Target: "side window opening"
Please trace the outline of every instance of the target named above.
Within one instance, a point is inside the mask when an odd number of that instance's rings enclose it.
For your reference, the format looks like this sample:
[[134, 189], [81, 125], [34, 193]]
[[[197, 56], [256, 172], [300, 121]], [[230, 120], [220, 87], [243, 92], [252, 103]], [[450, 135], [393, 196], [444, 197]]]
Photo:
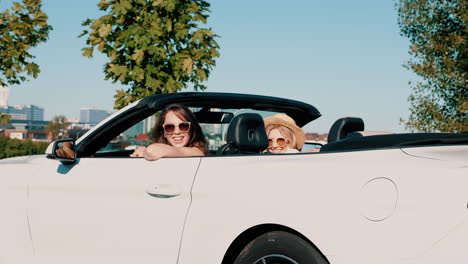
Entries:
[[[147, 146], [153, 143], [152, 136], [152, 131], [160, 112], [158, 112], [129, 128], [109, 142], [95, 153], [94, 157], [130, 157], [130, 154], [137, 148], [141, 146]], [[230, 123], [222, 122], [212, 122], [208, 121], [208, 123], [204, 122], [200, 122], [203, 133], [207, 141], [210, 154], [215, 155], [219, 148], [227, 143], [226, 138], [226, 134]], [[264, 118], [276, 114], [275, 112], [264, 111], [260, 111], [249, 109], [225, 109], [213, 108], [209, 109], [193, 108], [192, 106], [191, 110], [195, 113], [202, 111], [232, 113], [233, 116], [246, 113], [258, 113]]]
[[140, 146], [146, 146], [152, 143], [151, 136], [153, 127], [156, 121], [156, 115], [153, 115], [136, 124], [125, 131], [113, 139], [107, 144], [103, 147], [97, 151], [95, 157], [104, 156], [108, 157], [113, 156], [119, 157], [120, 156], [129, 156], [134, 150]]

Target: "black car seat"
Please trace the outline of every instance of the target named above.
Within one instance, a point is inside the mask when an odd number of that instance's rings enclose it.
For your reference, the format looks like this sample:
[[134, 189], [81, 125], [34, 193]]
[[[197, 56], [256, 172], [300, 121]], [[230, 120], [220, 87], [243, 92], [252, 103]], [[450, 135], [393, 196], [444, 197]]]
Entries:
[[340, 140], [346, 137], [351, 133], [358, 131], [363, 131], [364, 129], [364, 122], [361, 118], [353, 117], [345, 117], [339, 119], [335, 121], [330, 130], [328, 136], [328, 143], [334, 142], [335, 141]]
[[216, 155], [237, 154], [249, 154], [260, 153], [268, 147], [268, 138], [265, 129], [263, 119], [259, 114], [253, 113], [243, 113], [245, 114], [240, 114], [233, 118], [229, 125], [226, 136], [227, 143], [220, 147], [217, 152]]

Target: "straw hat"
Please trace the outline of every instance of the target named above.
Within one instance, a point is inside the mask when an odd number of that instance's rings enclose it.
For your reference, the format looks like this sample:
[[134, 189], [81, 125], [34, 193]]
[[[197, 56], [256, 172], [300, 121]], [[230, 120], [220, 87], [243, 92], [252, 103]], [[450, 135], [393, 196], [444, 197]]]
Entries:
[[284, 126], [288, 128], [292, 131], [295, 136], [296, 140], [296, 148], [300, 150], [303, 146], [306, 140], [304, 132], [301, 128], [297, 126], [295, 122], [292, 118], [285, 114], [277, 114], [272, 116], [271, 116], [264, 119], [265, 127], [266, 128], [272, 125], [280, 125]]

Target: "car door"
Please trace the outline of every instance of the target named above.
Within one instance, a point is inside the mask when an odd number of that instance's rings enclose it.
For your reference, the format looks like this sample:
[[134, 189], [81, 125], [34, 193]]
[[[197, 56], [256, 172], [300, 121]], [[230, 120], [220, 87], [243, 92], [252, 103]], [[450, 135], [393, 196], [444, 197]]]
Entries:
[[148, 161], [142, 158], [122, 158], [79, 158], [74, 165], [63, 165], [56, 161], [47, 160], [57, 165], [42, 168], [33, 180], [30, 187], [30, 211], [31, 233], [34, 244], [36, 256], [43, 258], [58, 257], [66, 263], [77, 257], [95, 263], [99, 262], [108, 263], [176, 263], [184, 222], [191, 198], [190, 191], [201, 157], [165, 158], [155, 161]]
[[4, 261], [8, 262], [11, 257], [26, 256], [33, 256], [33, 251], [32, 244], [29, 232], [27, 207], [28, 201], [29, 189], [28, 182], [36, 170], [36, 165], [29, 163], [29, 157], [18, 157], [0, 161], [0, 262]]

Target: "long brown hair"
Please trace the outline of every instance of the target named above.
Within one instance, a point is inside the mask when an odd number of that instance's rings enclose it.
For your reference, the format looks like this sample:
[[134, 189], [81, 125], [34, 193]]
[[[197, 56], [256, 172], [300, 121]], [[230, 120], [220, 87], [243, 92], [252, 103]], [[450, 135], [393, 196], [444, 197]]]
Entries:
[[170, 145], [164, 134], [163, 124], [165, 123], [165, 119], [168, 112], [170, 111], [174, 112], [177, 117], [186, 122], [190, 122], [190, 138], [187, 147], [195, 147], [201, 150], [204, 155], [208, 154], [208, 149], [206, 140], [204, 136], [201, 128], [195, 116], [191, 110], [184, 106], [179, 104], [172, 104], [167, 106], [163, 111], [158, 118], [156, 123], [153, 129], [153, 139], [155, 143], [162, 143]]

